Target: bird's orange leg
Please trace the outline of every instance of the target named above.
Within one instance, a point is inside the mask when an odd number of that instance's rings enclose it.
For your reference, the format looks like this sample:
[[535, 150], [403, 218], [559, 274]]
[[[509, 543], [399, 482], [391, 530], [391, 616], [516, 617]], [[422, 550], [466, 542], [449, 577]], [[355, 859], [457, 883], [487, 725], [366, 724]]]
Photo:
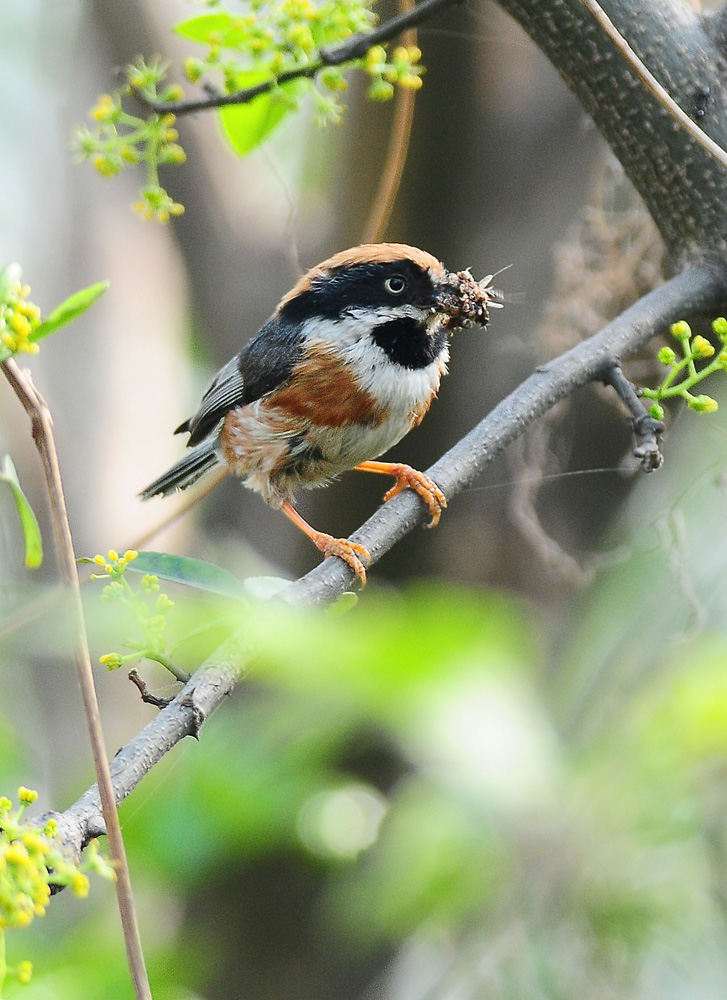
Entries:
[[447, 507], [447, 499], [434, 481], [424, 474], [405, 464], [373, 461], [365, 461], [354, 467], [359, 471], [392, 475], [396, 480], [394, 486], [387, 492], [383, 498], [385, 502], [391, 499], [407, 488], [413, 489], [427, 505], [431, 518], [427, 527], [434, 527], [439, 522], [443, 508]]
[[366, 572], [364, 563], [368, 564], [370, 560], [370, 553], [363, 546], [343, 538], [337, 538], [312, 528], [296, 510], [288, 500], [281, 504], [280, 509], [291, 521], [307, 535], [318, 549], [327, 557], [333, 555], [343, 560], [355, 574], [361, 582], [363, 587], [366, 583]]

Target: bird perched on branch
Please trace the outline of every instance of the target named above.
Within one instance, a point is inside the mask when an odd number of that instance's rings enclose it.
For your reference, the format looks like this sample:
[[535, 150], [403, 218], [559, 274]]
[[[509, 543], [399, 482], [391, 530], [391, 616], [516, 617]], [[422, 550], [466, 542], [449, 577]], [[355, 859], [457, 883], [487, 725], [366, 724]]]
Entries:
[[308, 271], [282, 300], [254, 339], [222, 368], [203, 397], [199, 409], [174, 432], [188, 432], [190, 452], [140, 494], [144, 499], [185, 489], [214, 468], [222, 465], [290, 518], [326, 556], [339, 556], [364, 584], [369, 554], [361, 545], [317, 531], [308, 524], [293, 506], [296, 488], [317, 488], [348, 469], [393, 475], [395, 483], [383, 499], [387, 500], [409, 487], [426, 503], [433, 527], [438, 522], [447, 498], [429, 477], [404, 464], [374, 461], [421, 422], [438, 390], [448, 362], [448, 334], [459, 328], [488, 324], [488, 306], [500, 306], [504, 296], [490, 287], [492, 275], [477, 283], [467, 271], [451, 273], [433, 256], [408, 244], [384, 243], [358, 246], [339, 253]]

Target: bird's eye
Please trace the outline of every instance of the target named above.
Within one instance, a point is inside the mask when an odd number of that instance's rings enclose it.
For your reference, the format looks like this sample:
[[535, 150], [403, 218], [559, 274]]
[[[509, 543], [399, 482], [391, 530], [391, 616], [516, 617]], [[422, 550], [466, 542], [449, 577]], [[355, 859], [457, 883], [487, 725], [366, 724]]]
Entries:
[[407, 286], [407, 282], [403, 276], [396, 274], [386, 279], [384, 283], [385, 289], [390, 293], [394, 295], [399, 295], [403, 293]]

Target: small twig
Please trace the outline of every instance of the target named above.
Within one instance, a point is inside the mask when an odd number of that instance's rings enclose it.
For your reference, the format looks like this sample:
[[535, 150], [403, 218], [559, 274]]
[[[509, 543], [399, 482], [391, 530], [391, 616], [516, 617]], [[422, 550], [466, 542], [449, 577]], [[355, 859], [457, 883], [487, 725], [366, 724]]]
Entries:
[[[373, 243], [381, 240], [389, 221], [400, 185], [407, 157], [413, 121], [416, 93], [414, 89], [398, 87], [396, 95], [391, 124], [389, 141], [386, 159], [382, 170], [376, 198], [364, 231], [363, 243]], [[417, 44], [417, 29], [411, 28], [402, 34], [402, 44], [409, 47]], [[400, 11], [405, 14], [414, 8], [413, 0], [399, 0]]]
[[665, 429], [664, 423], [650, 415], [646, 409], [635, 386], [626, 378], [618, 362], [614, 360], [606, 369], [602, 377], [604, 382], [612, 387], [630, 414], [630, 422], [637, 443], [632, 453], [638, 458], [644, 472], [652, 472], [658, 470], [664, 461], [660, 448], [660, 438]]
[[69, 619], [72, 623], [76, 666], [88, 728], [100, 795], [103, 817], [112, 855], [117, 866], [116, 875], [117, 898], [131, 975], [137, 1000], [152, 1000], [140, 938], [128, 866], [105, 745], [89, 650], [74, 549], [68, 518], [50, 411], [45, 401], [34, 385], [30, 374], [21, 370], [11, 358], [2, 364], [4, 374], [30, 418], [33, 438], [41, 458], [46, 479], [59, 566], [69, 605]]
[[158, 663], [171, 673], [177, 681], [185, 685], [190, 679], [190, 674], [178, 667], [170, 660], [165, 656], [147, 651], [144, 655], [148, 659]]
[[140, 90], [135, 90], [136, 96], [155, 112], [181, 115], [233, 105], [245, 104], [285, 83], [300, 78], [311, 78], [327, 66], [337, 66], [359, 59], [373, 46], [388, 41], [427, 18], [437, 10], [463, 1], [461, 0], [424, 0], [413, 9], [391, 19], [371, 32], [358, 34], [337, 45], [321, 48], [316, 61], [288, 71], [252, 87], [230, 94], [213, 94], [203, 99], [187, 101], [150, 101]]
[[145, 681], [141, 678], [136, 669], [131, 669], [128, 674], [128, 678], [138, 689], [143, 702], [151, 705], [160, 709], [164, 709], [174, 700], [174, 696], [163, 698], [152, 695], [147, 686]]

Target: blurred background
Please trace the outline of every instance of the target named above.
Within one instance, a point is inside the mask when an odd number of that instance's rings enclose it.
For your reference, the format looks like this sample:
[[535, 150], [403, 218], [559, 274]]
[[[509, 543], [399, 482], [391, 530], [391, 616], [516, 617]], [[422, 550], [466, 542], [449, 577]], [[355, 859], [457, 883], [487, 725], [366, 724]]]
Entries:
[[[665, 469], [648, 479], [634, 474], [624, 415], [596, 388], [579, 392], [453, 502], [436, 531], [412, 533], [372, 570], [366, 596], [348, 616], [265, 622], [256, 668], [203, 730], [201, 743], [178, 746], [121, 808], [155, 997], [264, 1000], [467, 1000], [471, 998], [712, 998], [726, 995], [727, 708], [724, 543], [726, 429], [722, 415], [670, 414]], [[258, 328], [304, 268], [361, 239], [386, 152], [392, 110], [365, 102], [361, 82], [351, 78], [345, 124], [319, 132], [305, 111], [244, 161], [229, 152], [211, 115], [179, 123], [188, 162], [162, 179], [187, 212], [164, 228], [132, 212], [143, 179], [129, 170], [108, 181], [70, 154], [70, 133], [136, 55], [161, 53], [178, 65], [191, 49], [169, 29], [199, 9], [184, 0], [5, 0], [0, 11], [0, 266], [16, 259], [44, 311], [84, 285], [109, 278], [111, 289], [81, 321], [45, 343], [31, 370], [52, 408], [77, 553], [124, 550], [165, 517], [175, 501], [140, 504], [136, 493], [181, 453], [172, 429], [192, 411], [212, 375]], [[587, 335], [662, 277], [662, 250], [632, 193], [572, 95], [518, 26], [491, 3], [468, 0], [419, 30], [427, 77], [417, 100], [409, 157], [386, 239], [416, 244], [477, 277], [509, 265], [497, 284], [524, 299], [494, 314], [489, 329], [457, 334], [448, 378], [425, 423], [396, 448], [396, 457], [424, 470], [540, 363]], [[39, 788], [41, 808], [65, 809], [93, 779], [65, 627], [52, 596], [56, 573], [41, 472], [25, 415], [5, 383], [0, 384], [0, 454], [10, 454], [43, 527], [47, 561], [32, 575], [22, 568], [22, 546], [9, 491], [0, 493], [0, 792], [14, 798], [18, 784]], [[112, 888], [96, 881], [85, 904], [63, 892], [30, 931], [9, 934], [10, 961], [31, 957], [37, 970], [25, 998], [130, 997]], [[148, 547], [208, 559], [238, 575], [297, 576], [315, 565], [318, 555], [298, 531], [236, 482], [225, 482]], [[356, 528], [381, 501], [379, 477], [350, 476], [302, 498], [301, 511], [317, 527], [343, 536]], [[123, 676], [98, 671], [110, 752], [127, 742], [154, 715]], [[125, 633], [89, 583], [86, 602], [94, 656], [125, 646]], [[170, 630], [210, 610], [171, 586]], [[209, 650], [201, 642], [184, 647], [179, 660], [192, 670]], [[143, 668], [155, 693], [174, 693], [160, 671]], [[628, 370], [636, 380], [654, 373], [638, 359]]]

